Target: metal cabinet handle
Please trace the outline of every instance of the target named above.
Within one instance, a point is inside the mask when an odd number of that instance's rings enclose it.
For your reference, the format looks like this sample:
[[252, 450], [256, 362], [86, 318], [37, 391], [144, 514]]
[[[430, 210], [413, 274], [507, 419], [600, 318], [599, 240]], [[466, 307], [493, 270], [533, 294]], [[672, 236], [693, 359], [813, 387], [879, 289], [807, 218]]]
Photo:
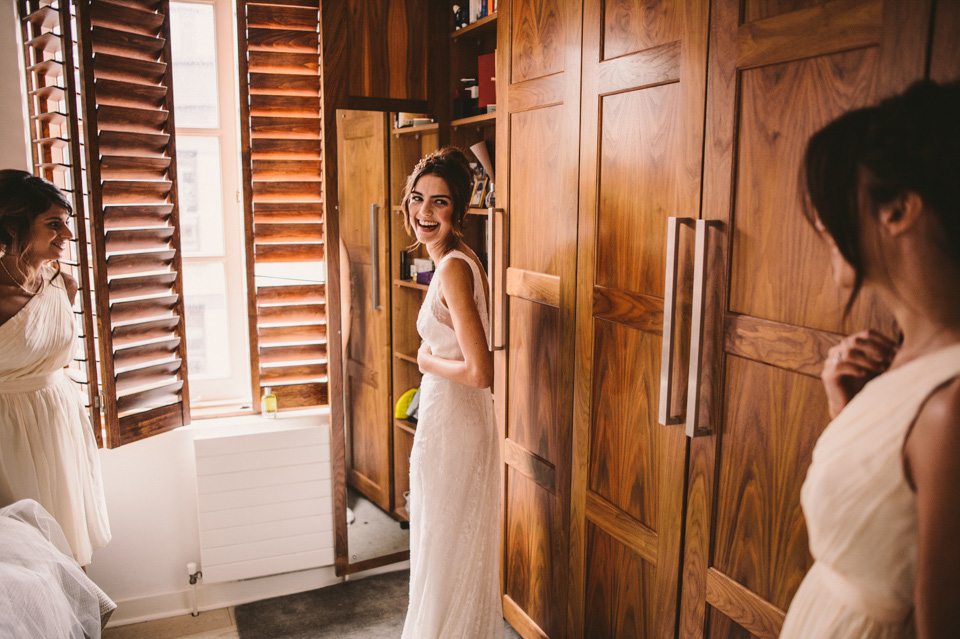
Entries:
[[382, 310], [380, 302], [380, 272], [379, 229], [378, 218], [379, 204], [373, 203], [370, 206], [370, 223], [371, 277], [371, 302], [373, 310]]
[[667, 221], [666, 265], [662, 338], [662, 352], [660, 376], [659, 409], [658, 423], [665, 426], [682, 423], [682, 415], [670, 415], [673, 389], [672, 384], [674, 358], [674, 335], [676, 323], [676, 307], [678, 259], [679, 255], [677, 246], [680, 224], [691, 224], [693, 219], [670, 216]]
[[[506, 287], [505, 278], [507, 249], [506, 242], [506, 211], [501, 208], [490, 208], [488, 222], [492, 241], [488, 245], [488, 249], [492, 258], [489, 263], [493, 263], [492, 276], [490, 283], [491, 303], [490, 339], [491, 349], [495, 351], [505, 349], [506, 345]], [[500, 260], [496, 259], [499, 250]]]
[[697, 220], [696, 225], [692, 319], [688, 389], [685, 432], [688, 437], [695, 437], [709, 434], [709, 430], [702, 428], [698, 422], [701, 377], [701, 366], [703, 357], [705, 304], [708, 252], [707, 232], [709, 227], [718, 224], [714, 221]]

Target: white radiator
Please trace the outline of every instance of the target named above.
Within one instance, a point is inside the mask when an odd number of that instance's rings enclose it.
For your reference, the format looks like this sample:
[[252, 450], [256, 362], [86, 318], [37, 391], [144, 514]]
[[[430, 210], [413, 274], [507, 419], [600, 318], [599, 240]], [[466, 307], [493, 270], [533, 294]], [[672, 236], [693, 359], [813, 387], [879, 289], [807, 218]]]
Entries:
[[195, 439], [200, 539], [203, 580], [208, 583], [231, 581], [332, 565], [334, 554], [329, 426], [322, 425], [243, 434], [231, 434]]

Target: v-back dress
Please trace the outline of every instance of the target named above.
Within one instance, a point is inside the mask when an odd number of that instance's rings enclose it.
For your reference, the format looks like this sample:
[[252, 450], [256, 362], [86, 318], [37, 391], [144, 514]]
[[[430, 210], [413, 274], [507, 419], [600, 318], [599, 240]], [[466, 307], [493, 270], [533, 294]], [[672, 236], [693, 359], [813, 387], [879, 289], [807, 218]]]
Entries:
[[[499, 582], [500, 512], [500, 447], [490, 390], [466, 386], [427, 372], [421, 380], [419, 415], [410, 461], [410, 598], [402, 639], [502, 639], [504, 631]], [[463, 360], [450, 315], [438, 292], [438, 278], [432, 279], [416, 322], [419, 334], [437, 357], [454, 360]], [[474, 298], [485, 332], [489, 322], [482, 278], [478, 265], [461, 251], [452, 251], [443, 257], [438, 267], [450, 259], [464, 259], [473, 273]]]
[[65, 374], [64, 367], [70, 362], [76, 347], [77, 328], [62, 275], [49, 282], [15, 315], [0, 325], [0, 508], [27, 497], [38, 501], [61, 526], [76, 560], [82, 565], [90, 564], [92, 551], [104, 546], [111, 537], [102, 485], [97, 446], [78, 386]]
[[912, 614], [918, 543], [916, 495], [906, 481], [901, 453], [907, 434], [927, 398], [940, 386], [960, 375], [960, 343], [920, 357], [871, 380], [826, 428], [815, 446], [811, 464], [801, 491], [801, 503], [806, 519], [811, 553], [815, 562], [801, 584], [789, 608], [779, 639], [907, 639], [915, 636]]

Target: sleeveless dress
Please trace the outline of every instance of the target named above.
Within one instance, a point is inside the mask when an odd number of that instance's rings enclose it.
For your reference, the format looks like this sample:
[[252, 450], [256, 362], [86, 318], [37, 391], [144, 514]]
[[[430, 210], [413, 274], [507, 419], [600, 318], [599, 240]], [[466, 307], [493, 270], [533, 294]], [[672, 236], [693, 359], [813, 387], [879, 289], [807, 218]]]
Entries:
[[870, 381], [826, 428], [816, 444], [808, 473], [801, 491], [801, 503], [807, 524], [810, 550], [815, 562], [800, 585], [787, 614], [779, 639], [904, 639], [916, 636], [912, 616], [918, 540], [916, 495], [905, 479], [901, 454], [907, 433], [927, 398], [940, 386], [960, 375], [960, 343], [910, 361]]
[[[430, 373], [422, 375], [418, 422], [410, 459], [410, 597], [402, 639], [502, 639], [504, 631], [499, 581], [501, 473], [499, 436], [495, 424], [491, 390], [469, 387]], [[430, 284], [417, 320], [418, 333], [438, 357], [463, 360], [449, 311], [439, 297], [437, 277]], [[452, 251], [440, 260], [463, 259], [470, 265], [474, 284], [474, 299], [486, 333], [489, 319], [479, 265], [460, 251]]]
[[81, 566], [89, 564], [93, 550], [104, 546], [111, 537], [102, 485], [97, 446], [79, 388], [65, 373], [64, 368], [71, 360], [76, 347], [77, 329], [63, 278], [49, 282], [15, 315], [0, 326], [0, 508], [21, 499], [30, 498], [40, 503], [61, 526], [75, 558]]

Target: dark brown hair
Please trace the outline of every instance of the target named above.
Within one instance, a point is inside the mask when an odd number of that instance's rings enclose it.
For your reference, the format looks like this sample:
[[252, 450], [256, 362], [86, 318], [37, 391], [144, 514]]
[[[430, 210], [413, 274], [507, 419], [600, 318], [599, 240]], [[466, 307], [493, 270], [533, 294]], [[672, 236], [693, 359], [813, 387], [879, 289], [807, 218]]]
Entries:
[[[473, 177], [466, 155], [457, 147], [444, 147], [427, 155], [421, 159], [407, 179], [403, 194], [402, 204], [404, 215], [403, 225], [412, 238], [416, 236], [410, 223], [409, 206], [411, 193], [421, 177], [434, 174], [444, 180], [450, 190], [453, 208], [453, 216], [452, 220], [453, 232], [452, 243], [458, 241], [462, 235], [463, 222], [471, 195]], [[452, 244], [444, 251], [452, 249]]]
[[927, 209], [935, 215], [943, 230], [939, 244], [944, 253], [960, 266], [960, 82], [941, 85], [930, 81], [920, 81], [901, 94], [887, 99], [877, 105], [851, 111], [834, 120], [810, 138], [802, 166], [801, 184], [806, 184], [805, 214], [812, 224], [818, 219], [834, 240], [840, 252], [855, 272], [855, 280], [847, 306], [848, 313], [863, 283], [864, 269], [861, 242], [859, 191], [862, 185], [868, 200], [864, 204], [873, 213], [910, 191], [919, 195]]
[[25, 171], [14, 169], [2, 169], [0, 173], [0, 253], [16, 255], [20, 270], [25, 273], [31, 270], [23, 260], [23, 243], [29, 235], [31, 227], [35, 219], [53, 207], [64, 209], [68, 214], [72, 214], [72, 205], [65, 195], [55, 185], [48, 181]]

